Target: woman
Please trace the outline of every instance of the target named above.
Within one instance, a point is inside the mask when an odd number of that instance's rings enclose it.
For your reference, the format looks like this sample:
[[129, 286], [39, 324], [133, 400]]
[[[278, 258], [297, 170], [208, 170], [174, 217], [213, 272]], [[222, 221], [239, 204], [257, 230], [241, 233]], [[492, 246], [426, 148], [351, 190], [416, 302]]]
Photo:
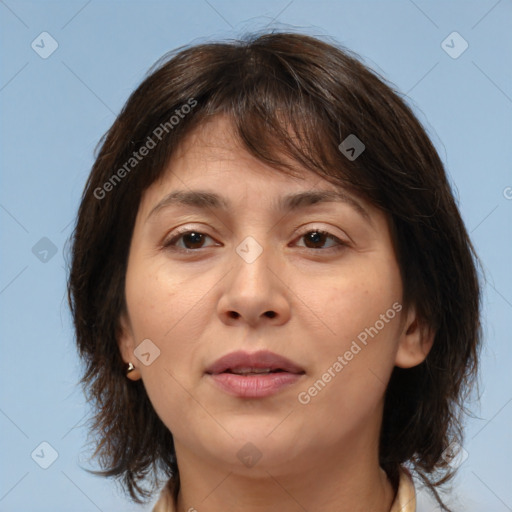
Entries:
[[334, 511], [417, 512], [412, 471], [422, 479], [445, 510], [436, 488], [454, 475], [448, 452], [462, 443], [460, 416], [462, 401], [476, 373], [480, 337], [480, 293], [474, 252], [437, 153], [412, 111], [385, 80], [359, 62], [349, 51], [305, 35], [274, 32], [227, 43], [211, 43], [182, 48], [164, 57], [132, 95], [104, 138], [84, 192], [73, 237], [69, 295], [80, 353], [87, 365], [82, 381], [97, 408], [92, 429], [104, 475], [121, 478], [132, 498], [139, 502], [152, 496], [162, 478], [168, 480], [154, 509], [158, 512], [203, 510]]

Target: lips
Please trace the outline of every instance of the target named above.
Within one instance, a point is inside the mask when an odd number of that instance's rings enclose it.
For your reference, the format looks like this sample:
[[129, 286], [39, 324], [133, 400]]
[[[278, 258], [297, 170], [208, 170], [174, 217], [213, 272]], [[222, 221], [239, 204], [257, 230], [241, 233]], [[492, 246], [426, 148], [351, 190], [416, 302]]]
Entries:
[[288, 359], [284, 357], [268, 351], [261, 351], [253, 353], [249, 353], [242, 351], [236, 351], [222, 357], [209, 366], [205, 373], [215, 375], [225, 373], [229, 373], [241, 375], [257, 375], [273, 373], [286, 372], [292, 374], [305, 374], [303, 369]]
[[303, 369], [288, 359], [268, 351], [261, 351], [253, 353], [238, 351], [221, 357], [206, 370], [206, 376], [210, 382], [223, 392], [241, 399], [260, 399], [276, 395], [293, 385], [297, 385], [305, 373]]

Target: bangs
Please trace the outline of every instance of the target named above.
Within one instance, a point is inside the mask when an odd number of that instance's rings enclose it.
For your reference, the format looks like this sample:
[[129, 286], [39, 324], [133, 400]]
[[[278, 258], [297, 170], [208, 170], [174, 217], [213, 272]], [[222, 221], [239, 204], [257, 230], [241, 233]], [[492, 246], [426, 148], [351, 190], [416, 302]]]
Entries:
[[329, 109], [323, 107], [321, 98], [308, 92], [304, 84], [291, 74], [281, 63], [264, 61], [259, 63], [255, 57], [239, 63], [249, 69], [241, 69], [237, 66], [239, 77], [231, 82], [231, 86], [217, 91], [206, 101], [205, 110], [208, 116], [222, 113], [230, 117], [236, 129], [236, 134], [246, 149], [256, 158], [272, 167], [293, 173], [297, 165], [325, 177], [336, 177], [339, 181], [342, 164], [338, 147], [340, 141], [337, 123], [329, 114]]
[[[382, 132], [382, 124], [372, 102], [380, 102], [373, 88], [374, 99], [370, 101], [354, 95], [352, 83], [347, 84], [339, 75], [342, 62], [315, 62], [316, 69], [304, 66], [301, 55], [295, 64], [289, 54], [283, 58], [263, 41], [255, 43], [247, 42], [236, 46], [218, 43], [195, 53], [194, 59], [206, 61], [197, 63], [197, 67], [187, 70], [188, 77], [179, 76], [179, 61], [170, 67], [169, 54], [163, 57], [160, 66], [148, 80], [148, 91], [153, 80], [159, 82], [162, 95], [160, 104], [145, 105], [145, 109], [156, 110], [151, 117], [162, 124], [193, 97], [198, 105], [165, 135], [146, 169], [141, 168], [137, 178], [137, 190], [144, 190], [161, 176], [178, 145], [203, 123], [209, 122], [219, 115], [226, 116], [232, 122], [234, 137], [251, 155], [274, 169], [296, 177], [305, 169], [383, 209], [386, 205], [382, 200], [382, 181], [374, 170], [378, 169], [382, 178], [387, 170], [373, 163], [372, 148], [380, 152], [380, 159], [390, 148], [374, 134]], [[365, 152], [355, 160], [348, 159], [339, 149], [340, 143], [349, 136], [355, 136], [366, 143]], [[132, 123], [137, 142], [132, 141], [130, 150], [150, 136], [154, 126], [143, 126], [141, 131]], [[367, 94], [372, 88], [362, 83], [359, 88]], [[187, 50], [183, 50], [181, 59], [187, 60]], [[178, 91], [176, 81], [182, 81], [183, 87]], [[369, 122], [368, 110], [375, 113]], [[143, 96], [132, 100], [145, 102]], [[389, 172], [388, 182], [394, 179]], [[167, 82], [167, 87], [162, 88], [162, 82]], [[217, 53], [224, 58], [216, 60]], [[173, 71], [173, 76], [169, 76], [169, 68]], [[227, 52], [232, 58], [225, 59]]]

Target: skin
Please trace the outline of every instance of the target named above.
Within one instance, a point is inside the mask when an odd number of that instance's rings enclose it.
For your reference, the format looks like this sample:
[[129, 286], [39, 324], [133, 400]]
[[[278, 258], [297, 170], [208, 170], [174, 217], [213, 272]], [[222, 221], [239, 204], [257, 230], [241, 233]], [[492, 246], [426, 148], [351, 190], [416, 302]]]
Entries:
[[[281, 195], [312, 190], [337, 190], [334, 185], [304, 169], [298, 178], [279, 173], [248, 154], [233, 138], [229, 120], [218, 116], [198, 128], [181, 144], [169, 163], [167, 173], [144, 193], [139, 207], [130, 248], [126, 280], [127, 314], [121, 318], [122, 332], [118, 342], [124, 360], [137, 368], [127, 376], [134, 381], [141, 378], [156, 412], [173, 434], [181, 480], [178, 510], [267, 512], [318, 511], [326, 512], [389, 511], [395, 494], [378, 462], [378, 440], [386, 386], [394, 366], [411, 367], [422, 362], [431, 348], [433, 335], [419, 325], [414, 306], [402, 309], [349, 361], [306, 405], [299, 402], [298, 394], [308, 390], [366, 328], [375, 325], [380, 316], [402, 300], [402, 283], [386, 216], [370, 204], [352, 196], [368, 213], [368, 221], [348, 202], [324, 202], [285, 214], [272, 208]], [[288, 358], [306, 370], [299, 382], [267, 398], [245, 399], [228, 395], [214, 386], [204, 370], [218, 358], [235, 350], [254, 351], [265, 348]], [[171, 191], [198, 189], [219, 193], [232, 203], [230, 210], [199, 209], [177, 204], [149, 213]], [[256, 260], [248, 264], [235, 250], [246, 236], [252, 236], [264, 250]], [[149, 339], [161, 352], [147, 367], [133, 353], [143, 339]], [[249, 441], [262, 456], [253, 467], [245, 466], [236, 454]], [[179, 226], [206, 235], [200, 240], [184, 236], [175, 241], [175, 250], [162, 246], [174, 237]], [[325, 230], [344, 243], [325, 237], [314, 243], [307, 234], [317, 229]], [[187, 247], [194, 253], [179, 252]]]

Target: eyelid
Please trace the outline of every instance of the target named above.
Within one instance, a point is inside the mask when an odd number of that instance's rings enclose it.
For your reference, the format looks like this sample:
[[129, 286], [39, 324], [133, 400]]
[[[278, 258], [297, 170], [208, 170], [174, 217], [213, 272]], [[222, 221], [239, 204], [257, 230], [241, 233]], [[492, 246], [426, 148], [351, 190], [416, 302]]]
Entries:
[[[348, 244], [353, 242], [350, 236], [344, 231], [342, 231], [342, 235], [337, 235], [332, 232], [334, 228], [332, 227], [323, 227], [318, 224], [316, 226], [314, 221], [307, 225], [306, 225], [304, 229], [299, 232], [298, 236], [301, 236], [309, 232], [314, 231], [325, 232], [330, 236], [335, 238], [341, 242]], [[300, 224], [302, 225], [297, 226], [293, 231], [295, 231], [305, 224]], [[338, 227], [337, 230], [341, 231]]]
[[[325, 228], [313, 225], [314, 226], [306, 226], [294, 237], [294, 241], [301, 238], [305, 235], [312, 232], [318, 232], [325, 235], [333, 240], [337, 243], [337, 246], [325, 248], [326, 249], [315, 249], [299, 246], [303, 249], [319, 252], [327, 252], [330, 250], [336, 250], [350, 245], [352, 241], [350, 237], [344, 233], [344, 237], [337, 236], [330, 231], [329, 228]], [[169, 248], [173, 242], [177, 241], [181, 236], [192, 232], [196, 232], [209, 238], [213, 239], [214, 237], [205, 232], [206, 228], [197, 229], [190, 225], [186, 225], [177, 228], [173, 231], [171, 236], [166, 236], [161, 244], [162, 248]], [[178, 251], [187, 252], [199, 252], [203, 247], [196, 249], [177, 248]], [[293, 231], [295, 231], [301, 226], [297, 226]], [[345, 236], [348, 240], [344, 240]]]
[[321, 253], [332, 253], [348, 247], [352, 244], [348, 241], [335, 235], [330, 231], [326, 229], [318, 227], [309, 227], [298, 233], [294, 240], [295, 241], [302, 239], [305, 235], [312, 232], [316, 232], [321, 234], [334, 241], [336, 245], [322, 249], [316, 249], [310, 248], [303, 246], [298, 247], [303, 250], [316, 252]]
[[161, 245], [165, 247], [171, 242], [178, 238], [182, 235], [187, 234], [191, 232], [196, 232], [207, 236], [213, 239], [213, 235], [208, 234], [207, 230], [210, 229], [205, 227], [197, 228], [188, 224], [185, 226], [181, 226], [173, 230], [163, 238]]

